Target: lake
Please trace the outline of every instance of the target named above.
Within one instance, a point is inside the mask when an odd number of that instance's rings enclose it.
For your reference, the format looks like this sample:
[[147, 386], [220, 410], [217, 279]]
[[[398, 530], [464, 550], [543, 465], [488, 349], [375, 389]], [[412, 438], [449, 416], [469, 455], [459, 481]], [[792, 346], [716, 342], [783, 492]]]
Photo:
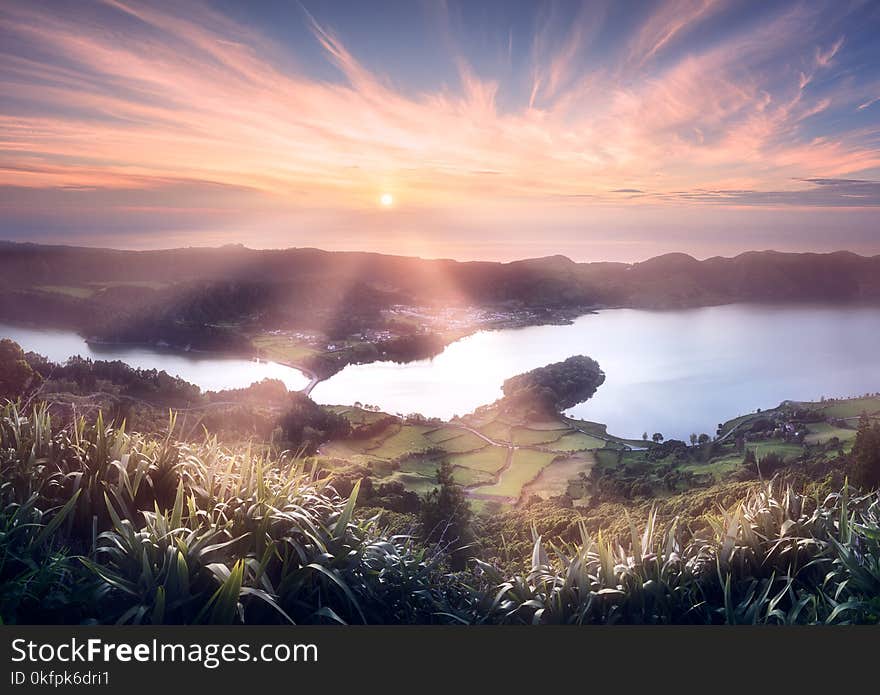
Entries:
[[[515, 374], [581, 353], [597, 359], [607, 378], [592, 399], [568, 412], [574, 416], [605, 423], [612, 434], [640, 438], [643, 431], [685, 439], [693, 432], [714, 434], [718, 422], [743, 413], [776, 406], [784, 399], [805, 400], [856, 395], [880, 390], [880, 308], [863, 306], [741, 304], [685, 310], [657, 311], [614, 309], [580, 317], [573, 324], [480, 332], [452, 344], [434, 359], [402, 364], [386, 362], [350, 366], [313, 389], [312, 398], [323, 404], [349, 404], [359, 401], [393, 413], [419, 412], [443, 418], [464, 414], [501, 396], [502, 381]], [[90, 346], [72, 332], [0, 326], [0, 334], [59, 362], [76, 353], [96, 359], [120, 359], [136, 367], [163, 369], [209, 390], [242, 387], [266, 377], [281, 378], [290, 389], [303, 389], [309, 380], [295, 369], [272, 363], [124, 346]]]
[[740, 414], [778, 405], [782, 400], [814, 400], [824, 396], [842, 397], [880, 390], [880, 307], [795, 305], [740, 305], [661, 311], [617, 309], [582, 316], [569, 325], [480, 332], [456, 342], [434, 359], [405, 364], [383, 363], [350, 366], [313, 390], [312, 397], [320, 403], [350, 403], [355, 399], [393, 413], [419, 412], [444, 418], [466, 413], [501, 396], [501, 383], [511, 375], [582, 353], [597, 360], [607, 377], [592, 399], [568, 411], [573, 416], [608, 424], [608, 432], [638, 439], [644, 431], [687, 440], [691, 432], [714, 434], [718, 423]]
[[25, 351], [33, 351], [44, 355], [54, 362], [63, 362], [72, 356], [78, 355], [96, 360], [120, 360], [136, 368], [162, 370], [197, 385], [203, 390], [220, 390], [246, 387], [265, 378], [281, 379], [290, 390], [300, 390], [307, 386], [309, 379], [300, 371], [274, 362], [258, 362], [248, 359], [219, 356], [207, 353], [183, 352], [125, 345], [90, 345], [80, 336], [70, 331], [22, 327], [0, 324], [0, 338], [11, 338], [20, 344]]

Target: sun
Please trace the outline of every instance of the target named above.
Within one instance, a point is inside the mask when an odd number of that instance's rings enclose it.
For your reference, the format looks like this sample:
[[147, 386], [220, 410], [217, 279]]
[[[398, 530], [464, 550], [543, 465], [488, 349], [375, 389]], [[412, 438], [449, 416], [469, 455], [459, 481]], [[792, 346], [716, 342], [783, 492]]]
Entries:
[[384, 207], [389, 207], [393, 205], [394, 201], [393, 196], [389, 193], [385, 193], [380, 196], [380, 204]]

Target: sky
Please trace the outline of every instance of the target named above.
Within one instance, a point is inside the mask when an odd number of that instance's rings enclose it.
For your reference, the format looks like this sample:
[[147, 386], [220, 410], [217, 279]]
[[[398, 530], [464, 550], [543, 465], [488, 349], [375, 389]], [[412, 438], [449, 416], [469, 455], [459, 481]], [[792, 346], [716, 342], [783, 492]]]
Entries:
[[880, 2], [738, 2], [734, 0], [671, 0], [666, 2], [364, 1], [139, 2], [135, 0], [3, 1], [0, 5], [0, 239], [122, 248], [159, 248], [242, 243], [252, 248], [313, 247], [463, 259], [503, 260], [559, 254], [581, 261], [636, 261], [675, 250], [701, 258], [760, 250], [880, 252]]

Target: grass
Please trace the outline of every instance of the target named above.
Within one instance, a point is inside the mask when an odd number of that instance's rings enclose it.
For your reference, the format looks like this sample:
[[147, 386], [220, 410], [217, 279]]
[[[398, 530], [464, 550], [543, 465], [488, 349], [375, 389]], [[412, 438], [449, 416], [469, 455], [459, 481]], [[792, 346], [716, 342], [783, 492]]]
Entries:
[[546, 444], [557, 441], [566, 434], [572, 431], [568, 428], [559, 428], [557, 423], [557, 429], [546, 429], [534, 428], [530, 425], [528, 428], [524, 427], [517, 427], [512, 429], [512, 438], [515, 445], [522, 446], [526, 446]]
[[453, 466], [464, 467], [491, 473], [499, 471], [504, 465], [507, 459], [508, 451], [504, 448], [488, 446], [481, 450], [474, 452], [454, 454], [447, 457], [447, 459]]
[[[530, 421], [526, 423], [521, 423], [529, 429], [534, 430], [543, 430], [548, 431], [564, 429], [570, 429], [561, 417], [560, 419], [537, 421]], [[600, 427], [604, 429], [604, 425]]]
[[436, 479], [433, 475], [422, 475], [415, 473], [401, 471], [393, 475], [391, 479], [401, 483], [408, 489], [414, 491], [420, 495], [424, 495], [437, 487]]
[[441, 444], [445, 441], [453, 439], [460, 436], [465, 431], [458, 427], [447, 426], [430, 429], [425, 435], [430, 441], [437, 445]]
[[433, 457], [413, 456], [407, 458], [400, 462], [399, 467], [399, 472], [414, 474], [425, 477], [434, 478], [440, 462], [439, 458]]
[[430, 427], [415, 425], [402, 425], [395, 431], [391, 427], [378, 436], [378, 444], [370, 450], [371, 455], [387, 459], [394, 459], [407, 454], [422, 452], [433, 446], [432, 442], [424, 436], [425, 432], [429, 431]]
[[[359, 482], [344, 499], [302, 459], [223, 447], [210, 437], [200, 443], [126, 432], [98, 419], [59, 428], [44, 405], [25, 415], [9, 404], [0, 408], [0, 556], [3, 572], [0, 615], [3, 624], [377, 623], [540, 624], [790, 624], [877, 623], [880, 619], [880, 495], [845, 487], [817, 498], [777, 484], [740, 483], [653, 501], [637, 518], [615, 506], [615, 521], [629, 527], [623, 538], [590, 533], [585, 520], [558, 519], [572, 534], [539, 536], [526, 547], [514, 569], [477, 556], [461, 571], [450, 572], [445, 549], [405, 536], [391, 536], [374, 517], [358, 518]], [[524, 484], [553, 465], [549, 453], [520, 449], [499, 485], [479, 489], [500, 497], [516, 497]], [[436, 486], [432, 477], [397, 472], [397, 479], [424, 493]], [[700, 522], [698, 536], [676, 521], [681, 513]], [[497, 515], [501, 500], [479, 502], [480, 507]], [[468, 549], [480, 554], [480, 543]]]
[[803, 448], [801, 445], [777, 440], [763, 440], [759, 441], [748, 442], [746, 446], [754, 452], [758, 458], [774, 452], [787, 461], [797, 458], [803, 454]]
[[616, 445], [623, 447], [643, 448], [646, 444], [642, 439], [628, 439], [612, 435], [607, 432], [607, 426], [604, 424], [570, 418], [563, 418], [562, 422], [595, 437], [599, 439], [603, 439], [608, 447]]
[[266, 335], [262, 335], [252, 338], [252, 345], [267, 359], [280, 362], [296, 363], [320, 352], [308, 345], [286, 336]]
[[480, 486], [488, 484], [493, 481], [492, 475], [486, 472], [472, 468], [462, 467], [455, 467], [453, 470], [453, 478], [457, 483], [466, 487]]
[[823, 411], [831, 418], [858, 418], [863, 412], [871, 415], [880, 413], [880, 397], [866, 397], [830, 402], [821, 406]]
[[[321, 455], [344, 458], [346, 454], [368, 456], [372, 459], [392, 461], [408, 455], [415, 455], [437, 446], [425, 435], [433, 429], [423, 425], [395, 423], [368, 437], [360, 439], [335, 440], [321, 445]], [[474, 437], [478, 444], [485, 445], [483, 441]], [[452, 444], [451, 450], [457, 451], [456, 445]], [[356, 411], [370, 415], [366, 411]]]
[[495, 420], [477, 428], [482, 434], [495, 441], [504, 442], [509, 442], [511, 435], [511, 425], [499, 420]]
[[383, 460], [371, 454], [365, 453], [363, 449], [356, 446], [352, 446], [353, 442], [337, 441], [333, 441], [321, 445], [319, 452], [320, 458], [325, 459], [335, 459], [344, 461], [359, 465], [369, 465], [375, 461]]
[[510, 468], [503, 472], [498, 483], [489, 486], [477, 488], [477, 492], [483, 495], [489, 495], [510, 498], [519, 498], [525, 485], [535, 479], [543, 469], [551, 464], [559, 454], [520, 449], [515, 451]]
[[587, 433], [601, 437], [609, 436], [607, 433], [607, 429], [606, 425], [589, 421], [566, 418], [565, 420], [573, 426]]
[[732, 453], [724, 456], [714, 458], [707, 462], [694, 462], [686, 464], [680, 467], [680, 470], [692, 472], [696, 474], [702, 474], [707, 473], [713, 475], [716, 481], [722, 480], [724, 476], [738, 469], [742, 465], [743, 459], [743, 455], [736, 453]]
[[329, 410], [338, 414], [342, 415], [354, 425], [369, 424], [389, 416], [384, 413], [365, 410], [361, 408], [346, 406], [324, 406]]
[[824, 443], [835, 437], [836, 437], [842, 442], [853, 440], [856, 435], [856, 430], [848, 428], [840, 428], [830, 423], [822, 422], [820, 423], [810, 423], [808, 426], [808, 433], [803, 441], [808, 444], [819, 444]]
[[534, 494], [546, 499], [555, 496], [566, 494], [570, 491], [571, 481], [579, 481], [581, 472], [588, 475], [593, 466], [597, 464], [595, 456], [592, 452], [584, 452], [557, 459], [542, 469], [534, 480], [526, 484], [522, 490], [522, 496], [526, 499]]
[[457, 436], [446, 439], [436, 443], [435, 445], [451, 453], [458, 453], [472, 451], [488, 447], [492, 447], [486, 441], [470, 432], [460, 430]]
[[760, 413], [750, 413], [733, 418], [723, 423], [722, 433], [726, 434], [729, 430], [739, 426], [751, 420], [766, 417], [768, 413], [773, 411], [763, 411]]
[[591, 452], [595, 458], [596, 462], [600, 469], [604, 470], [615, 469], [618, 467], [618, 461], [621, 460], [625, 463], [630, 462], [634, 459], [637, 459], [639, 463], [644, 461], [644, 457], [640, 452], [632, 453], [624, 453], [623, 458], [619, 460], [619, 454], [617, 450], [609, 448], [605, 448]]
[[367, 453], [382, 458], [390, 458], [381, 454], [381, 448], [385, 440], [394, 432], [396, 432], [399, 425], [391, 425], [383, 431], [375, 433], [370, 436], [349, 439], [345, 441], [352, 449], [361, 453]]
[[575, 432], [561, 437], [561, 438], [546, 447], [552, 450], [562, 452], [571, 451], [577, 451], [604, 448], [606, 444], [605, 440], [586, 434]]

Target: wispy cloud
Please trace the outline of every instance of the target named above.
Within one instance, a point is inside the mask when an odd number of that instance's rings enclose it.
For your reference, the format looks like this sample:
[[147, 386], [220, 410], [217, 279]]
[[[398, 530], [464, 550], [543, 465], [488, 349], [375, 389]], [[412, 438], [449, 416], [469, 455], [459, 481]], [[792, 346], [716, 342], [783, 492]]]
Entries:
[[[879, 99], [855, 100], [851, 84], [811, 92], [816, 76], [827, 74], [847, 50], [846, 36], [823, 37], [811, 10], [796, 6], [708, 45], [693, 43], [687, 51], [671, 51], [726, 7], [724, 3], [705, 0], [670, 2], [642, 22], [618, 53], [598, 64], [589, 50], [604, 28], [605, 9], [588, 5], [562, 33], [540, 26], [529, 49], [529, 85], [518, 104], [500, 109], [497, 100], [513, 87], [500, 76], [480, 73], [461, 47], [449, 51], [459, 83], [432, 90], [405, 90], [350, 49], [342, 33], [306, 12], [303, 17], [325, 58], [341, 72], [340, 82], [318, 78], [289, 55], [291, 49], [205, 5], [174, 6], [107, 0], [81, 16], [15, 2], [0, 7], [0, 31], [31, 50], [1, 49], [0, 91], [15, 98], [0, 102], [0, 185], [35, 189], [164, 190], [178, 181], [229, 187], [258, 209], [370, 209], [381, 191], [392, 191], [403, 207], [437, 209], [519, 200], [582, 199], [616, 205], [729, 203], [876, 206], [877, 191], [870, 182], [824, 185], [819, 180], [853, 177], [880, 167], [879, 127], [820, 129], [815, 120], [840, 103], [852, 112], [867, 109]], [[513, 33], [503, 29], [508, 52], [515, 51]], [[95, 19], [113, 13], [113, 29]], [[185, 194], [174, 205], [185, 208]]]
[[720, 0], [674, 0], [660, 4], [656, 12], [647, 19], [632, 41], [629, 61], [640, 67], [657, 56], [663, 50], [722, 7], [724, 3]]

